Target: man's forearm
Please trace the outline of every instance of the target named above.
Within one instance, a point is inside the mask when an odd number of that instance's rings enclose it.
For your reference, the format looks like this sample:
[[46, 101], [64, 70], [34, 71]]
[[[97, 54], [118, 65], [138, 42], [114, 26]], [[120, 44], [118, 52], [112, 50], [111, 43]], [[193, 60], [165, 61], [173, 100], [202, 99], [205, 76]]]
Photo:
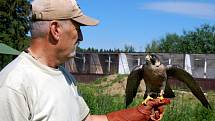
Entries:
[[84, 121], [108, 121], [108, 120], [106, 115], [91, 115], [89, 114]]

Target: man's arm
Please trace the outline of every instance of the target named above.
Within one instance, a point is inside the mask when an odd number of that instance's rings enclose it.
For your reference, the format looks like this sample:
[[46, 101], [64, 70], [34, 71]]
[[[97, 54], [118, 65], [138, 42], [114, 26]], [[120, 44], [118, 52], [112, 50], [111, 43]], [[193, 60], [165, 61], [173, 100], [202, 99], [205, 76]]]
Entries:
[[84, 121], [108, 121], [108, 120], [106, 115], [91, 115], [89, 114]]

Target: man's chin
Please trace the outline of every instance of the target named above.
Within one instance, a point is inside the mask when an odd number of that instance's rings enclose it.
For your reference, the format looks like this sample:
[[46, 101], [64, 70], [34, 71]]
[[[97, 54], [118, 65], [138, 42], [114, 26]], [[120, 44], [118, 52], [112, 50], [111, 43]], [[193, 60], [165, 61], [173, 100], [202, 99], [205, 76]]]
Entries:
[[70, 58], [74, 58], [76, 56], [76, 52], [73, 52], [69, 54], [71, 55], [67, 56]]
[[72, 55], [68, 56], [66, 56], [68, 57], [64, 59], [64, 63], [71, 60], [72, 59], [76, 57], [74, 56], [70, 56]]

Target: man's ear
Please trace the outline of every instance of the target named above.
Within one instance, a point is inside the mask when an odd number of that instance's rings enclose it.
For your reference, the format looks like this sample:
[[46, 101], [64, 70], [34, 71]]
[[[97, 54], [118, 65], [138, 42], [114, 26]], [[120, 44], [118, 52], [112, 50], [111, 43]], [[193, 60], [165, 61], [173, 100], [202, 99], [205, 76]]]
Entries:
[[50, 38], [49, 41], [53, 44], [57, 44], [60, 38], [60, 36], [62, 32], [61, 33], [61, 28], [59, 22], [55, 21], [51, 21], [50, 24], [50, 36], [49, 34]]

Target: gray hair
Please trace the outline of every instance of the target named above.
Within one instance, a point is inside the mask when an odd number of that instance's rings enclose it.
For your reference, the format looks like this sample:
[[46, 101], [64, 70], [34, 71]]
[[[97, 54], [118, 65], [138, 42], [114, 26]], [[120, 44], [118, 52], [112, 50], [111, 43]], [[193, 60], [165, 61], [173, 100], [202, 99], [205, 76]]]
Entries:
[[51, 21], [33, 21], [35, 22], [31, 22], [30, 25], [30, 31], [32, 38], [44, 37], [48, 32], [49, 26], [49, 22]]
[[[34, 21], [30, 23], [30, 29], [31, 37], [33, 38], [44, 37], [48, 34], [49, 30], [49, 27], [50, 21]], [[71, 24], [71, 20], [58, 20], [59, 23], [62, 27], [63, 25], [63, 28], [68, 26], [68, 24]]]

